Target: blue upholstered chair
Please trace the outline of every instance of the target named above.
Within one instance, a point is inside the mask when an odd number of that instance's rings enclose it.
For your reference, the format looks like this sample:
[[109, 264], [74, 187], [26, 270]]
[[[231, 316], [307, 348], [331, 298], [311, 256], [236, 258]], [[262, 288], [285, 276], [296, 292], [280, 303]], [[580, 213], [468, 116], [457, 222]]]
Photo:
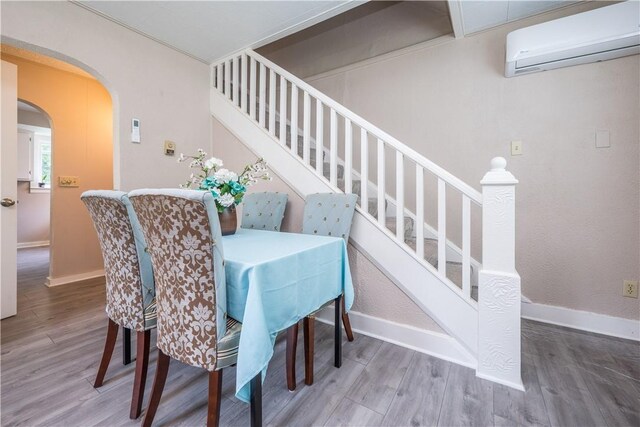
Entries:
[[[348, 241], [357, 199], [357, 194], [326, 193], [310, 194], [305, 200], [302, 233], [307, 234], [339, 237]], [[313, 350], [314, 318], [317, 311], [303, 319], [305, 346], [305, 383], [310, 386], [313, 382]], [[292, 362], [287, 364], [287, 383], [290, 390], [295, 390], [295, 349], [297, 345], [298, 323], [288, 329], [287, 338], [287, 362]], [[342, 298], [342, 319], [349, 342], [354, 340], [349, 317], [345, 310], [344, 303], [344, 298]], [[334, 300], [327, 302], [321, 309], [330, 304]]]
[[285, 193], [263, 192], [261, 193], [253, 193], [245, 195], [243, 201], [241, 228], [274, 231], [280, 231], [281, 224], [284, 216], [288, 195]]
[[[226, 283], [221, 229], [214, 199], [210, 192], [170, 189], [136, 190], [128, 194], [138, 217], [146, 240], [156, 276], [157, 299], [157, 337], [158, 359], [152, 394], [143, 423], [143, 427], [151, 426], [161, 398], [171, 359], [209, 371], [209, 384], [207, 426], [217, 426], [219, 422], [222, 387], [222, 369], [236, 364], [242, 324], [226, 315]], [[252, 415], [252, 426], [259, 415], [254, 409], [261, 404], [261, 372], [251, 383]], [[185, 246], [186, 239], [192, 243]]]
[[103, 354], [94, 387], [101, 387], [111, 358], [120, 325], [126, 331], [133, 329], [137, 335], [137, 352], [133, 394], [130, 411], [130, 418], [135, 419], [140, 415], [145, 386], [150, 344], [150, 330], [156, 326], [155, 286], [151, 262], [138, 220], [126, 193], [119, 191], [104, 191], [86, 191], [80, 196], [89, 211], [98, 235], [104, 262], [106, 285], [106, 310], [108, 318], [108, 330]]

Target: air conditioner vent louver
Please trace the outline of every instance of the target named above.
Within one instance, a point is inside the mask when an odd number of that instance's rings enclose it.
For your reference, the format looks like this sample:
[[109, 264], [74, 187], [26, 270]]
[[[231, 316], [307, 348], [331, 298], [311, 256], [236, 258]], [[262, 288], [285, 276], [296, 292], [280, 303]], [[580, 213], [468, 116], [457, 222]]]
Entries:
[[515, 72], [516, 76], [518, 74], [522, 74], [536, 71], [540, 71], [540, 68], [538, 67], [529, 67], [525, 69], [516, 69]]
[[607, 60], [640, 53], [640, 2], [628, 1], [514, 31], [508, 34], [507, 41], [505, 75], [508, 77], [536, 71], [543, 71], [558, 68]]

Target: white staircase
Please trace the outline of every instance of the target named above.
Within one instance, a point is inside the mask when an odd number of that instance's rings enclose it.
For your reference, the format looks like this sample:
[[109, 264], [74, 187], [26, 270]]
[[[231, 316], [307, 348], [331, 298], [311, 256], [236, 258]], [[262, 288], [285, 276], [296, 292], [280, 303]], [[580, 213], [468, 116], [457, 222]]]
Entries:
[[[257, 155], [263, 158], [301, 196], [319, 192], [355, 192], [359, 197], [350, 242], [364, 253], [445, 330], [463, 346], [477, 366], [477, 375], [522, 390], [520, 370], [520, 279], [515, 269], [515, 178], [505, 170], [506, 162], [503, 158], [493, 158], [490, 171], [483, 177], [481, 193], [367, 121], [257, 53], [248, 50], [212, 65], [211, 113]], [[471, 256], [472, 228], [472, 205], [480, 206], [482, 214], [482, 264]], [[448, 202], [458, 201], [459, 211], [451, 207], [448, 215], [459, 215], [461, 234], [459, 247], [447, 236]], [[435, 227], [428, 223], [434, 216]], [[432, 210], [425, 209], [425, 199]]]

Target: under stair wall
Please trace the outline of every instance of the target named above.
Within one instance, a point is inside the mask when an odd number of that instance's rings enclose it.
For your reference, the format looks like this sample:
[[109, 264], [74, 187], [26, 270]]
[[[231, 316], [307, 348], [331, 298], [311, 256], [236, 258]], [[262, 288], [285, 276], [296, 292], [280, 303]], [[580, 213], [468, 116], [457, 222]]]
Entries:
[[[368, 122], [256, 53], [249, 50], [212, 66], [211, 110], [213, 115], [257, 155], [265, 158], [284, 180], [303, 196], [318, 192], [352, 192], [354, 180], [353, 135], [360, 135], [360, 175], [366, 183], [369, 176], [376, 176], [377, 194], [369, 194], [369, 186], [361, 186], [361, 197], [352, 228], [351, 241], [447, 332], [459, 342], [477, 362], [477, 375], [517, 388], [522, 388], [520, 376], [520, 282], [514, 266], [513, 242], [515, 230], [514, 187], [517, 182], [505, 169], [504, 159], [494, 159], [491, 170], [483, 181], [483, 195]], [[416, 223], [424, 224], [424, 173], [435, 175], [438, 183], [437, 262], [435, 266], [425, 259], [425, 227], [415, 227], [415, 246], [408, 245], [405, 239], [405, 197], [414, 197]], [[461, 197], [463, 209], [462, 227], [463, 231], [460, 287], [447, 276], [446, 198], [457, 193]], [[470, 241], [470, 203], [483, 207], [483, 264], [479, 271], [479, 303], [472, 299]], [[388, 195], [385, 191], [386, 156], [392, 153], [391, 163], [395, 165], [395, 227], [387, 225]], [[417, 192], [406, 196], [403, 184], [407, 164], [414, 165]], [[324, 163], [325, 150], [311, 150], [311, 132], [316, 129], [315, 144], [328, 148], [328, 177], [325, 176]], [[368, 171], [369, 156], [376, 156], [377, 171]], [[324, 119], [330, 122], [328, 142], [323, 140]], [[298, 91], [302, 91], [302, 116], [298, 115]], [[375, 199], [377, 208], [372, 216], [368, 202]], [[297, 145], [299, 128], [302, 132], [302, 153]], [[339, 143], [343, 148], [344, 158], [339, 162]], [[344, 171], [344, 183], [339, 183], [339, 169]], [[316, 109], [312, 118], [312, 102]]]

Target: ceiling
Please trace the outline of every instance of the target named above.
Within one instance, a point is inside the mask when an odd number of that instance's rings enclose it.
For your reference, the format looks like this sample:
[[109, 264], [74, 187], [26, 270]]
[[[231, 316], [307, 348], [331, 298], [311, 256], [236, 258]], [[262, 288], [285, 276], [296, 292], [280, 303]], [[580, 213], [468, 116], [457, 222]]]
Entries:
[[37, 113], [41, 113], [39, 110], [29, 104], [26, 103], [22, 101], [19, 101], [17, 102], [18, 110], [33, 112]]
[[[362, 0], [338, 0], [322, 1], [308, 0], [286, 1], [92, 1], [78, 0], [73, 3], [206, 63], [211, 63], [246, 48], [258, 48], [326, 20], [367, 2]], [[467, 35], [578, 2], [578, 0], [448, 0], [449, 7], [456, 37]]]
[[329, 1], [307, 1], [78, 1], [74, 3], [204, 62], [211, 63], [244, 48], [255, 48], [310, 26], [363, 3], [355, 0]]
[[557, 0], [553, 1], [529, 0], [489, 1], [458, 0], [461, 8], [462, 22], [464, 33], [466, 35], [480, 31], [516, 20], [524, 18], [557, 8], [566, 6], [578, 2], [575, 0]]

